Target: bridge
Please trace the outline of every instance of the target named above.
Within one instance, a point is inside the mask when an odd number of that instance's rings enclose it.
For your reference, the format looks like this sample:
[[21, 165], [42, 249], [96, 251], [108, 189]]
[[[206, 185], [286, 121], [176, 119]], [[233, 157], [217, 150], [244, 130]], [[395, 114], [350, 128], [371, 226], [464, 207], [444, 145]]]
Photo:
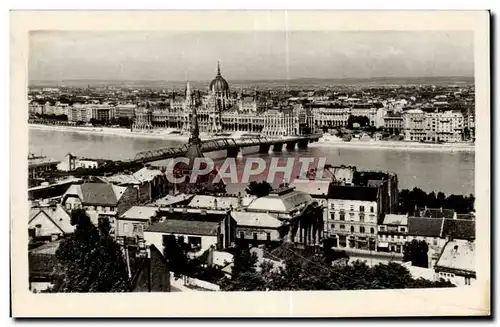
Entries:
[[[199, 146], [200, 150], [204, 153], [209, 152], [227, 150], [227, 157], [236, 157], [242, 148], [259, 146], [259, 153], [268, 153], [271, 148], [275, 152], [281, 152], [285, 143], [287, 151], [294, 150], [297, 146], [300, 150], [307, 148], [308, 144], [312, 142], [318, 141], [321, 135], [315, 134], [316, 135], [299, 136], [280, 139], [264, 137], [253, 137], [237, 139], [229, 138], [219, 138], [200, 141]], [[177, 148], [165, 148], [140, 152], [132, 159], [127, 162], [133, 163], [145, 163], [184, 156], [190, 146], [189, 143]]]

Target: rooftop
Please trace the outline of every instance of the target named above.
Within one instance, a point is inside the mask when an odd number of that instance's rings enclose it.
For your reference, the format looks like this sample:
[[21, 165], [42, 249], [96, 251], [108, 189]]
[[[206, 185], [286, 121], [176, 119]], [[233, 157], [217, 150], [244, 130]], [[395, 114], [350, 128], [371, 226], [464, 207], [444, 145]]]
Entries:
[[156, 216], [158, 212], [158, 208], [153, 206], [133, 206], [120, 217], [123, 219], [144, 220], [148, 220], [151, 218]]
[[408, 217], [408, 234], [411, 235], [422, 236], [437, 237], [441, 237], [441, 231], [444, 219], [440, 218], [432, 218], [412, 217]]
[[148, 182], [152, 180], [157, 176], [163, 175], [163, 173], [158, 169], [157, 169], [150, 167], [144, 167], [139, 170], [133, 174], [133, 178], [134, 176], [138, 181], [143, 182]]
[[71, 217], [69, 213], [60, 205], [52, 205], [50, 206], [33, 207], [30, 209], [29, 224], [33, 220], [41, 215], [44, 215], [50, 219], [64, 234], [68, 234], [73, 232], [76, 226], [71, 225]]
[[419, 217], [438, 218], [454, 218], [455, 212], [453, 209], [433, 208], [424, 208], [424, 209], [417, 213]]
[[247, 207], [248, 211], [260, 211], [271, 212], [288, 213], [296, 209], [298, 209], [314, 201], [310, 194], [298, 191], [293, 190], [289, 191], [276, 192], [273, 192], [267, 196], [257, 198], [250, 203]]
[[453, 241], [449, 241], [445, 246], [435, 266], [437, 269], [441, 268], [454, 269], [468, 272], [475, 273], [475, 243], [463, 240], [455, 240]]
[[66, 194], [76, 195], [81, 198], [82, 202], [87, 205], [116, 206], [119, 200], [127, 188], [106, 183], [86, 183], [79, 185], [73, 185], [67, 190]]
[[172, 219], [168, 219], [164, 221], [156, 223], [148, 227], [144, 232], [170, 233], [173, 234], [198, 235], [211, 236], [216, 236], [218, 232], [219, 226], [219, 222], [203, 221], [184, 220]]
[[239, 206], [239, 201], [237, 197], [221, 197], [206, 195], [195, 195], [187, 206], [195, 208], [207, 208], [228, 209], [232, 207], [235, 208]]
[[256, 227], [267, 228], [279, 228], [282, 224], [277, 218], [270, 214], [262, 212], [235, 211], [232, 211], [231, 214], [238, 226]]
[[171, 212], [167, 210], [161, 210], [162, 214], [166, 219], [181, 220], [198, 221], [219, 222], [227, 217], [227, 211], [222, 211], [201, 209], [177, 208]]
[[408, 216], [406, 213], [405, 215], [399, 214], [386, 214], [384, 218], [383, 223], [385, 225], [407, 225], [408, 223]]
[[444, 221], [442, 235], [444, 237], [451, 237], [454, 239], [475, 240], [475, 220], [451, 219], [445, 219]]
[[128, 184], [139, 184], [141, 183], [135, 176], [127, 174], [118, 174], [114, 175], [105, 177], [101, 177], [102, 180], [109, 183], [118, 184], [123, 184], [121, 185]]
[[186, 201], [190, 201], [194, 196], [195, 195], [180, 193], [182, 194], [174, 195], [166, 195], [166, 196], [155, 201], [155, 204], [162, 206], [166, 206], [173, 205], [185, 202]]
[[44, 166], [56, 165], [60, 163], [60, 161], [54, 159], [43, 157], [35, 157], [33, 158], [28, 158], [28, 164], [29, 168], [35, 167]]
[[303, 192], [309, 194], [313, 196], [326, 196], [328, 193], [329, 187], [331, 182], [328, 180], [312, 180], [310, 181], [297, 183], [292, 186], [294, 186], [296, 191]]

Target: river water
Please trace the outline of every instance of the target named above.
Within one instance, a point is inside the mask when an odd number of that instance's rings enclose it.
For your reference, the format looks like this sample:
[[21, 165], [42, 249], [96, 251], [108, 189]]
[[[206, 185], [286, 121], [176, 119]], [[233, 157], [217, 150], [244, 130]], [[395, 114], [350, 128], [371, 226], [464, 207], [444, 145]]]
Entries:
[[[296, 150], [289, 152], [284, 149], [282, 153], [270, 153], [266, 155], [253, 154], [248, 156], [259, 156], [265, 158], [313, 157], [317, 158], [325, 157], [328, 164], [356, 166], [360, 170], [378, 170], [394, 172], [398, 175], [399, 183], [399, 189], [418, 187], [427, 192], [436, 191], [441, 191], [447, 194], [474, 194], [474, 165], [475, 153], [458, 151], [453, 152], [427, 151], [409, 151], [401, 149], [375, 149], [311, 147], [305, 150]], [[184, 142], [147, 138], [138, 138], [119, 136], [84, 134], [73, 132], [29, 129], [29, 148], [31, 153], [47, 156], [62, 161], [67, 153], [84, 157], [110, 159], [126, 159], [133, 158], [137, 152], [162, 148], [182, 146]], [[236, 192], [244, 190], [245, 184], [228, 185], [228, 192]], [[240, 157], [236, 159], [238, 171], [242, 171], [245, 165], [244, 158]], [[211, 153], [207, 157], [224, 157], [223, 153]]]

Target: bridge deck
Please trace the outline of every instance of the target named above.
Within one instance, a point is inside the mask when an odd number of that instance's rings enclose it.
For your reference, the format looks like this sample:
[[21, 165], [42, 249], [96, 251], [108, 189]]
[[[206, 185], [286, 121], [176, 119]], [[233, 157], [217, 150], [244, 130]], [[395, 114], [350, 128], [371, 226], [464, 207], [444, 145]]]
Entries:
[[[320, 139], [321, 135], [308, 136], [292, 137], [284, 139], [280, 139], [264, 137], [255, 137], [238, 139], [230, 138], [219, 138], [202, 141], [200, 145], [201, 152], [208, 152], [226, 150], [232, 148], [241, 148], [253, 146], [282, 144], [287, 143], [295, 143], [307, 140], [307, 141]], [[188, 143], [179, 148], [165, 148], [156, 150], [152, 150], [140, 152], [132, 159], [128, 162], [142, 162], [142, 163], [179, 157], [185, 154], [189, 146]]]

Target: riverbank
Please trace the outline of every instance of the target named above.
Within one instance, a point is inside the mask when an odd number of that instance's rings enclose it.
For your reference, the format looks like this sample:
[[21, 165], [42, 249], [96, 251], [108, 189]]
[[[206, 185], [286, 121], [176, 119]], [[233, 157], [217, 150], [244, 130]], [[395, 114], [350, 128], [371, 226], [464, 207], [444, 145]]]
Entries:
[[[475, 145], [466, 143], [430, 144], [426, 143], [399, 141], [381, 141], [369, 140], [367, 141], [353, 140], [346, 142], [339, 139], [329, 139], [321, 138], [318, 142], [310, 143], [309, 147], [314, 148], [318, 147], [327, 148], [346, 148], [369, 149], [393, 149], [409, 151], [429, 151], [452, 152], [458, 151], [469, 152], [475, 152]], [[190, 135], [172, 134], [173, 129], [158, 129], [150, 131], [134, 131], [124, 128], [98, 127], [79, 127], [61, 126], [34, 124], [29, 124], [29, 129], [36, 130], [46, 130], [73, 133], [101, 135], [116, 136], [135, 138], [140, 138], [166, 140], [187, 143]], [[206, 140], [212, 137], [208, 135], [200, 135], [201, 140]]]
[[344, 148], [375, 149], [385, 149], [392, 150], [390, 149], [410, 151], [428, 151], [451, 152], [475, 152], [475, 148], [474, 144], [464, 143], [430, 144], [426, 143], [402, 141], [385, 141], [367, 140], [369, 141], [352, 140], [348, 142], [340, 140], [331, 139], [327, 140], [322, 138], [317, 142], [309, 144], [309, 147], [338, 148]]
[[[43, 130], [64, 132], [73, 133], [88, 134], [101, 135], [118, 136], [136, 138], [144, 138], [168, 140], [183, 142], [188, 142], [189, 138], [189, 135], [176, 134], [172, 134], [173, 129], [167, 129], [163, 130], [159, 129], [150, 131], [132, 131], [126, 128], [96, 127], [81, 127], [59, 126], [51, 125], [29, 124], [29, 129], [36, 130]], [[205, 137], [201, 136], [202, 139], [207, 139], [210, 137]]]

